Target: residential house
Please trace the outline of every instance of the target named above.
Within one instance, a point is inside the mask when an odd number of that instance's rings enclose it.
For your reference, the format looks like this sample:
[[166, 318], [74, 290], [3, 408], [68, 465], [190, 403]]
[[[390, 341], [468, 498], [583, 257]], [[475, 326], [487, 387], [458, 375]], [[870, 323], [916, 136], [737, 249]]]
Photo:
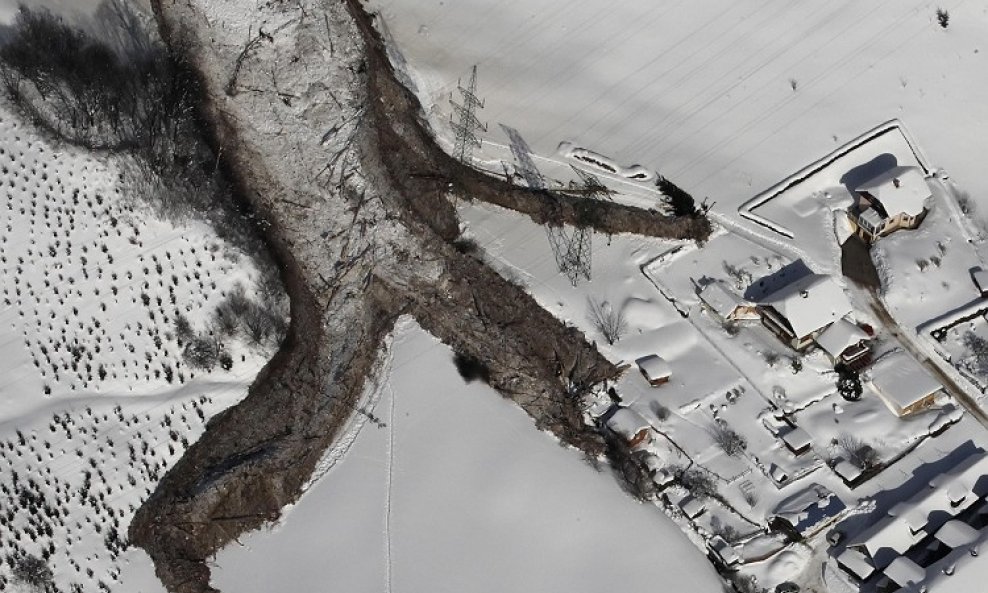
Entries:
[[641, 448], [651, 442], [651, 425], [639, 414], [632, 409], [615, 405], [603, 418], [604, 425], [613, 432], [623, 438], [630, 448]]
[[762, 298], [759, 303], [763, 324], [786, 344], [798, 351], [803, 351], [813, 344], [816, 338], [834, 323], [852, 311], [852, 306], [841, 288], [830, 276], [818, 274], [808, 274]]
[[827, 355], [834, 365], [854, 370], [858, 370], [870, 363], [871, 359], [870, 341], [871, 337], [857, 325], [843, 318], [833, 323], [816, 337], [815, 342]]
[[807, 537], [821, 530], [831, 523], [846, 510], [846, 505], [839, 497], [827, 488], [814, 482], [806, 489], [801, 491], [781, 502], [773, 512], [773, 519], [782, 521], [785, 526], [801, 537]]
[[918, 227], [928, 210], [930, 197], [932, 193], [923, 173], [918, 167], [906, 166], [898, 166], [888, 170], [857, 187], [853, 192], [855, 202], [847, 213], [856, 231], [861, 238], [870, 243], [899, 229], [910, 229]]
[[[905, 555], [919, 544], [940, 531], [948, 522], [972, 507], [988, 493], [988, 456], [983, 452], [977, 452], [968, 456], [949, 471], [931, 480], [928, 487], [921, 490], [906, 501], [900, 502], [889, 510], [885, 517], [872, 523], [847, 546], [863, 555], [871, 567], [881, 570], [891, 565], [897, 558]], [[958, 541], [965, 536], [960, 530], [948, 529], [943, 538]]]

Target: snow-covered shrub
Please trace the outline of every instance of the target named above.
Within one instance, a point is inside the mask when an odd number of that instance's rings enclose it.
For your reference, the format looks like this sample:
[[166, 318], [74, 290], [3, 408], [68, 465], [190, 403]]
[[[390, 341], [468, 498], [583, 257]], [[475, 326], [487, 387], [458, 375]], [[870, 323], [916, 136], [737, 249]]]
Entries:
[[608, 344], [612, 345], [621, 338], [627, 330], [627, 322], [623, 310], [618, 310], [614, 308], [606, 301], [598, 301], [592, 298], [588, 297], [587, 302], [588, 311], [587, 315], [588, 319], [596, 330], [604, 337]]
[[701, 500], [713, 497], [718, 494], [715, 478], [707, 472], [696, 468], [685, 469], [679, 468], [674, 468], [676, 479], [680, 486], [689, 491], [693, 497]]
[[183, 360], [191, 367], [195, 369], [209, 371], [216, 365], [221, 351], [221, 346], [215, 339], [207, 335], [200, 334], [196, 336], [188, 342], [182, 352]]
[[6, 561], [10, 566], [12, 575], [16, 581], [24, 584], [38, 591], [46, 591], [52, 586], [53, 576], [52, 571], [46, 562], [42, 559], [30, 554], [25, 554], [17, 557], [8, 557]]
[[938, 8], [936, 11], [936, 16], [938, 23], [942, 28], [946, 29], [949, 24], [950, 16], [948, 11], [942, 8]]

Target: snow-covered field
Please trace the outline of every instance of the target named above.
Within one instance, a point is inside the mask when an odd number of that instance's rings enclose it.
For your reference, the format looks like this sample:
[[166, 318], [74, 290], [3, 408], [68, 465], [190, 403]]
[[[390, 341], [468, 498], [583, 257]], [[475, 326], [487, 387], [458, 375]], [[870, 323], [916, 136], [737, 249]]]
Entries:
[[61, 591], [145, 590], [143, 585], [121, 584], [123, 568], [141, 553], [125, 550], [127, 527], [135, 509], [215, 413], [239, 401], [271, 351], [236, 338], [225, 338], [230, 370], [213, 360], [212, 370], [191, 367], [184, 360], [175, 321], [180, 313], [197, 333], [213, 324], [215, 307], [240, 284], [249, 298], [259, 274], [250, 260], [199, 222], [178, 226], [157, 219], [121, 175], [125, 160], [52, 145], [4, 105], [0, 105], [0, 269], [2, 273], [0, 364], [0, 554], [6, 561], [0, 584], [10, 577], [9, 569], [24, 553], [45, 559]]
[[[379, 11], [436, 128], [448, 136], [449, 96], [475, 63], [479, 69], [479, 94], [488, 101], [478, 117], [489, 124], [481, 159], [512, 162], [501, 124], [515, 128], [540, 158], [561, 160], [556, 147], [563, 141], [601, 153], [624, 165], [639, 164], [664, 175], [698, 196], [710, 196], [719, 212], [731, 213], [740, 203], [854, 137], [893, 117], [903, 120], [934, 160], [975, 196], [988, 192], [980, 164], [988, 117], [988, 89], [979, 73], [985, 66], [984, 32], [988, 26], [988, 14], [980, 3], [957, 0], [932, 4], [924, 0], [828, 3], [744, 0], [697, 3], [679, 0], [625, 2], [618, 5], [588, 1], [550, 0], [515, 2], [420, 0], [371, 0], [368, 5]], [[950, 11], [948, 29], [937, 26], [936, 7]]]
[[594, 472], [576, 452], [560, 447], [552, 437], [532, 429], [530, 418], [483, 383], [465, 384], [453, 364], [451, 351], [413, 323], [405, 320], [396, 330], [389, 367], [380, 384], [374, 413], [386, 426], [365, 423], [345, 458], [305, 494], [277, 526], [242, 537], [216, 556], [213, 584], [222, 590], [249, 593], [288, 588], [299, 593], [331, 590], [350, 591], [599, 591], [617, 587], [631, 591], [655, 589], [712, 593], [722, 590], [709, 564], [658, 508], [637, 503], [622, 491], [609, 471]]

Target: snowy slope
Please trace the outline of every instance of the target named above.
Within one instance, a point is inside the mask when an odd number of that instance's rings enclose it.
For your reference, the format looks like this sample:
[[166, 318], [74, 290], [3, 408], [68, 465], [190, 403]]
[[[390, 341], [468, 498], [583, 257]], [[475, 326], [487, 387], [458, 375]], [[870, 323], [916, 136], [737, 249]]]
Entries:
[[704, 558], [657, 508], [639, 505], [623, 493], [609, 472], [595, 473], [575, 452], [560, 448], [552, 438], [534, 430], [523, 412], [482, 384], [464, 384], [453, 366], [451, 351], [412, 323], [403, 322], [396, 333], [391, 368], [374, 412], [387, 426], [365, 425], [347, 456], [291, 509], [278, 527], [243, 537], [217, 555], [213, 584], [225, 591], [266, 592], [287, 587], [299, 593], [332, 590], [351, 591], [600, 591], [615, 587], [630, 591], [656, 589], [701, 593], [721, 591], [719, 582]]
[[[128, 559], [141, 557], [137, 551], [125, 552], [126, 530], [134, 511], [215, 413], [239, 401], [271, 350], [236, 338], [225, 339], [232, 368], [195, 369], [184, 362], [174, 320], [182, 313], [197, 333], [210, 326], [216, 306], [240, 283], [250, 298], [259, 275], [252, 262], [200, 223], [180, 227], [154, 218], [133, 186], [122, 181], [126, 159], [100, 155], [51, 144], [4, 105], [0, 103], [0, 290], [0, 475], [0, 555], [5, 561], [29, 554], [45, 559], [60, 591], [147, 591], [154, 582], [144, 569], [143, 584], [120, 584]], [[8, 582], [10, 563], [5, 562], [0, 583]]]

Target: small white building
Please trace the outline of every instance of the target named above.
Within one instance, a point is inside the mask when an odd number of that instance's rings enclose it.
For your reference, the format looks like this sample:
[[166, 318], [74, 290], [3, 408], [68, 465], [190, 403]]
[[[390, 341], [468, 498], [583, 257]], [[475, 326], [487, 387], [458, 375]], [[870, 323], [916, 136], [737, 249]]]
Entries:
[[640, 371], [652, 387], [656, 387], [668, 382], [672, 373], [672, 368], [666, 360], [655, 354], [651, 354], [638, 359], [636, 363]]
[[856, 202], [848, 212], [848, 216], [858, 235], [868, 243], [902, 228], [917, 228], [928, 210], [932, 193], [924, 175], [917, 167], [897, 166], [879, 175], [859, 186], [855, 190]]
[[870, 369], [870, 383], [875, 392], [892, 412], [901, 417], [926, 409], [934, 403], [937, 395], [942, 390], [942, 386], [931, 374], [909, 355], [903, 351], [898, 351], [886, 356]]

